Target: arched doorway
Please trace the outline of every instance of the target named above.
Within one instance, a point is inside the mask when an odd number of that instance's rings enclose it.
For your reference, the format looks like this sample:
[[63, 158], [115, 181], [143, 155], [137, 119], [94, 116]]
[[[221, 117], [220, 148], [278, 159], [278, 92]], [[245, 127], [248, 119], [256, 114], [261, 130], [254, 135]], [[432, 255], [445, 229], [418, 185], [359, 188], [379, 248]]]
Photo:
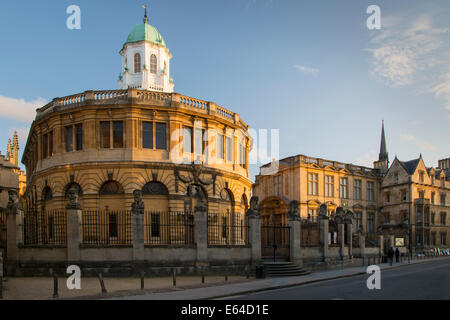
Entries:
[[259, 211], [261, 215], [261, 225], [287, 225], [287, 219], [288, 203], [290, 202], [279, 197], [270, 197], [265, 199], [260, 203], [259, 207]]

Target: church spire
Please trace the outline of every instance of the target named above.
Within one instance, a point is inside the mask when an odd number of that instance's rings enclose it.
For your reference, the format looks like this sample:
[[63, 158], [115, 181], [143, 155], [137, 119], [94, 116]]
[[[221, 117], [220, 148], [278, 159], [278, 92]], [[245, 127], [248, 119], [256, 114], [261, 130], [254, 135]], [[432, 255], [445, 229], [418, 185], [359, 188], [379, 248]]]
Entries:
[[379, 157], [379, 161], [384, 160], [388, 160], [388, 154], [386, 144], [384, 126], [384, 119], [382, 122], [382, 127], [381, 140]]

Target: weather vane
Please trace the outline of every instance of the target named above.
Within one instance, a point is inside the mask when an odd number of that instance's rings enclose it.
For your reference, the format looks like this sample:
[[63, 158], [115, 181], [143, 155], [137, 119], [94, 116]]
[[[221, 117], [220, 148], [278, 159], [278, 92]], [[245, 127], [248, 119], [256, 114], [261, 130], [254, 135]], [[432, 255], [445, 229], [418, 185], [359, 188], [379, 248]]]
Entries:
[[146, 9], [145, 10], [144, 21], [144, 23], [148, 23], [147, 11], [147, 7], [144, 3], [142, 6], [142, 8]]

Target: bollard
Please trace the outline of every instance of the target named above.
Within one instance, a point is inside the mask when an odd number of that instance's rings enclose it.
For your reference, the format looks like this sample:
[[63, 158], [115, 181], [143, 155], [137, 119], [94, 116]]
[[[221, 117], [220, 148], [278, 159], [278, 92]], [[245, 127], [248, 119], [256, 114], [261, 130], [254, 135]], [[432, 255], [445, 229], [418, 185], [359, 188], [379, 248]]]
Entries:
[[0, 277], [0, 299], [3, 299], [3, 292], [2, 294], [3, 290], [3, 279], [1, 275]]
[[53, 294], [53, 298], [57, 298], [59, 297], [58, 292], [58, 277], [56, 273], [57, 272], [53, 272], [53, 283], [54, 287]]
[[201, 275], [201, 282], [204, 283], [205, 283], [205, 277], [203, 272]]
[[145, 286], [145, 281], [144, 283], [145, 279], [145, 273], [143, 270], [140, 275], [141, 277], [141, 290], [144, 290]]
[[364, 256], [363, 255], [362, 260], [362, 265], [364, 268], [365, 262]]
[[173, 272], [173, 286], [176, 286], [176, 270], [174, 267]]
[[107, 292], [107, 291], [105, 287], [104, 282], [102, 275], [102, 273], [98, 273], [98, 278], [101, 286], [102, 294], [108, 293]]
[[225, 281], [228, 281], [228, 275], [225, 275]]

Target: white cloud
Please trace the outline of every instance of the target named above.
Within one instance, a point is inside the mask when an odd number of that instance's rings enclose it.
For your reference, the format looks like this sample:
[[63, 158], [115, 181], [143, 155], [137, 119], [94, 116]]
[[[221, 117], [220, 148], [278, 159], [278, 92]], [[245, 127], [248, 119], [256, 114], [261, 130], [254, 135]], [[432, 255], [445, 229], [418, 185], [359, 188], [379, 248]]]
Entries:
[[47, 103], [47, 101], [40, 97], [32, 101], [26, 101], [23, 99], [18, 99], [9, 97], [1, 96], [0, 94], [0, 118], [4, 118], [21, 122], [28, 123], [32, 122], [34, 120], [36, 113], [36, 109], [41, 107]]
[[429, 143], [415, 137], [411, 135], [405, 134], [400, 134], [400, 136], [401, 140], [406, 141], [418, 147], [423, 150], [437, 151], [437, 147]]
[[294, 68], [298, 69], [300, 72], [308, 74], [313, 74], [311, 75], [317, 76], [319, 73], [320, 72], [319, 69], [317, 69], [310, 67], [299, 65], [294, 65]]
[[370, 46], [366, 50], [371, 53], [371, 67], [370, 74], [388, 85], [393, 87], [414, 85], [424, 89], [419, 92], [432, 92], [437, 99], [441, 99], [444, 105], [450, 105], [450, 65], [449, 61], [450, 49], [448, 38], [450, 34], [450, 28], [441, 26], [447, 22], [440, 24], [430, 15], [420, 15], [414, 19], [407, 17], [393, 16], [383, 18], [382, 29], [375, 34], [370, 41]]

